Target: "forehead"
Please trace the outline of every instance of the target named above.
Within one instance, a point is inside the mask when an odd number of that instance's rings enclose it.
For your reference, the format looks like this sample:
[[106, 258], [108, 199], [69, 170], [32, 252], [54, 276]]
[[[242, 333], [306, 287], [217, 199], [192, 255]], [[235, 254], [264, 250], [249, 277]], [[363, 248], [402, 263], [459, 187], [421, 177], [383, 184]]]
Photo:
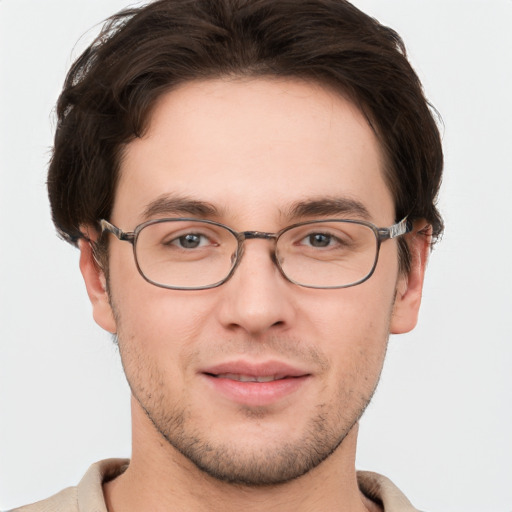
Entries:
[[145, 219], [141, 218], [153, 202], [169, 196], [210, 203], [223, 221], [244, 221], [244, 229], [252, 229], [247, 223], [284, 215], [295, 203], [313, 200], [346, 198], [361, 203], [377, 222], [393, 221], [393, 202], [383, 177], [383, 159], [379, 142], [365, 118], [354, 104], [339, 94], [317, 84], [294, 80], [236, 78], [212, 80], [188, 83], [162, 96], [154, 108], [146, 134], [127, 145], [122, 160], [112, 219], [131, 228]]

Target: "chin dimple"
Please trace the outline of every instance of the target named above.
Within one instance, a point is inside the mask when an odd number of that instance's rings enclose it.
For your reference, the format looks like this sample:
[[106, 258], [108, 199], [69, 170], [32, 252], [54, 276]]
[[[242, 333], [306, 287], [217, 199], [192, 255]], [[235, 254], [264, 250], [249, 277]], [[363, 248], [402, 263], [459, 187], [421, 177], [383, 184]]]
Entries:
[[261, 383], [270, 382], [277, 380], [285, 379], [285, 376], [274, 375], [266, 376], [258, 376], [227, 373], [221, 374], [213, 375], [214, 377], [219, 378], [227, 379], [242, 382], [257, 382]]

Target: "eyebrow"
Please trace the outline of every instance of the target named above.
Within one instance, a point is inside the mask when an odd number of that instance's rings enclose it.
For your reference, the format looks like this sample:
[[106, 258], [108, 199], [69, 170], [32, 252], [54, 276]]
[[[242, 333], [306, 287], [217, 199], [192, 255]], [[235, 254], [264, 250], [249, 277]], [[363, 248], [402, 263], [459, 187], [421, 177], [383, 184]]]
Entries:
[[[287, 209], [280, 212], [284, 217], [292, 221], [309, 217], [354, 217], [365, 220], [372, 219], [368, 210], [360, 201], [346, 197], [320, 197], [292, 203]], [[144, 209], [142, 216], [144, 221], [161, 216], [190, 216], [202, 218], [221, 218], [223, 213], [218, 207], [208, 202], [170, 194], [164, 194], [147, 204]]]
[[182, 216], [205, 217], [218, 217], [220, 213], [217, 207], [208, 202], [191, 199], [183, 196], [177, 196], [165, 194], [160, 196], [146, 205], [143, 212], [143, 219], [148, 220], [160, 215]]
[[316, 198], [309, 200], [294, 202], [284, 213], [287, 218], [294, 219], [300, 219], [306, 217], [314, 217], [331, 216], [336, 217], [341, 216], [347, 219], [347, 216], [354, 217], [365, 220], [370, 220], [371, 216], [367, 208], [360, 202], [354, 199], [346, 197], [328, 197], [324, 198]]

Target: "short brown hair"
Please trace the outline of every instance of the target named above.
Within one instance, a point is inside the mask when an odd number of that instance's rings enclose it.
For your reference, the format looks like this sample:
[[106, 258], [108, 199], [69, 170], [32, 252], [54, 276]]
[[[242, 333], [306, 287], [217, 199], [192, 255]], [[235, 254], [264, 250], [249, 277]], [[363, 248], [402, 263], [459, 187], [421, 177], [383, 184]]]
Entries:
[[[57, 105], [58, 122], [53, 153], [48, 174], [48, 188], [54, 222], [61, 236], [75, 244], [82, 235], [80, 225], [98, 226], [100, 218], [110, 219], [122, 151], [127, 143], [145, 133], [152, 107], [162, 94], [187, 81], [236, 75], [253, 77], [266, 76], [295, 77], [328, 85], [347, 95], [359, 106], [378, 136], [387, 160], [385, 176], [395, 201], [396, 221], [406, 215], [427, 220], [431, 224], [434, 240], [441, 234], [444, 225], [435, 204], [442, 176], [443, 158], [440, 136], [433, 110], [425, 98], [419, 79], [407, 60], [404, 44], [395, 31], [382, 25], [344, 0], [158, 0], [143, 7], [124, 10], [108, 19], [100, 34], [71, 67]], [[401, 246], [402, 263], [409, 267], [406, 246]]]

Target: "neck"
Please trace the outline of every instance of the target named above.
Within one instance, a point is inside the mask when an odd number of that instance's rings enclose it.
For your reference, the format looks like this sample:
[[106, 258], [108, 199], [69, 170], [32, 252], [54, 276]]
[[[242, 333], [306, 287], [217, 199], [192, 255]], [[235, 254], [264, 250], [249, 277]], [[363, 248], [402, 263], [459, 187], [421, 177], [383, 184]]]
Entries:
[[271, 486], [251, 487], [222, 482], [206, 474], [171, 446], [154, 427], [142, 411], [135, 406], [132, 410], [133, 420], [133, 446], [132, 459], [127, 470], [116, 479], [103, 485], [108, 512], [157, 512], [170, 510], [188, 512], [208, 510], [212, 512], [237, 512], [242, 509], [246, 512], [272, 511], [287, 512], [318, 511], [361, 512], [372, 510], [374, 505], [362, 495], [357, 485], [355, 466], [355, 453], [358, 427], [354, 426], [334, 453], [307, 474], [286, 483]]

